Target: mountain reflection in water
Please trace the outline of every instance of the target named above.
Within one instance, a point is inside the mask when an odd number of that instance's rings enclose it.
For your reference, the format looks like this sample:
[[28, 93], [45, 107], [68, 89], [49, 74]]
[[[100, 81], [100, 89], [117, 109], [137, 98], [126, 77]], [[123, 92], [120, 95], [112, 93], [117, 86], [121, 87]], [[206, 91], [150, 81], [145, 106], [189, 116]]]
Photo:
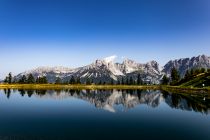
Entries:
[[32, 97], [44, 99], [51, 99], [60, 100], [68, 98], [74, 98], [86, 101], [92, 104], [97, 108], [106, 110], [110, 112], [116, 112], [115, 106], [122, 105], [124, 111], [129, 110], [127, 109], [135, 108], [136, 106], [145, 104], [146, 105], [154, 108], [159, 106], [161, 102], [162, 102], [166, 103], [169, 107], [182, 110], [198, 112], [205, 114], [209, 114], [210, 112], [210, 103], [209, 96], [207, 95], [202, 95], [188, 94], [190, 95], [177, 94], [169, 93], [164, 91], [154, 90], [16, 90], [6, 89], [4, 91], [5, 95], [9, 99], [11, 95], [13, 92], [17, 92], [23, 97], [28, 96], [29, 98]]

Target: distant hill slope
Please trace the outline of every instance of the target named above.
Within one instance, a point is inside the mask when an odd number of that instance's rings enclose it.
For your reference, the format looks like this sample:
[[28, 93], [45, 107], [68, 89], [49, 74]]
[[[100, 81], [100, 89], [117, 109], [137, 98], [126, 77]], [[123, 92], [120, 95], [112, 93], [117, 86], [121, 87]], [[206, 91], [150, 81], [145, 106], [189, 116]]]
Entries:
[[186, 82], [180, 85], [180, 86], [185, 87], [192, 87], [190, 86], [195, 87], [204, 87], [202, 86], [207, 87], [207, 86], [210, 87], [210, 72], [207, 73], [202, 73], [198, 75], [193, 77], [193, 78]]

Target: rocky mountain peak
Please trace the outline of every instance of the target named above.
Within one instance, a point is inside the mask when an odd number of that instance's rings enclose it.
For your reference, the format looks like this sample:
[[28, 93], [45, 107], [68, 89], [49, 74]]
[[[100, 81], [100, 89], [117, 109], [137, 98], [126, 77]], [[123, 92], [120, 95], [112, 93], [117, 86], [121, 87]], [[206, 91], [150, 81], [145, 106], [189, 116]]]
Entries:
[[59, 77], [64, 81], [68, 81], [72, 76], [80, 78], [82, 82], [85, 82], [88, 77], [96, 83], [99, 82], [109, 82], [113, 80], [117, 81], [122, 79], [122, 77], [127, 78], [132, 77], [135, 81], [139, 74], [141, 75], [144, 82], [157, 84], [160, 83], [161, 77], [162, 79], [163, 74], [168, 74], [166, 75], [170, 76], [171, 69], [174, 67], [179, 70], [179, 71], [182, 77], [185, 74], [186, 70], [194, 68], [210, 68], [210, 57], [209, 57], [205, 55], [200, 55], [196, 57], [171, 60], [163, 67], [163, 71], [159, 66], [159, 64], [155, 61], [154, 60], [144, 64], [140, 63], [138, 63], [130, 59], [126, 59], [121, 63], [115, 63], [115, 60], [117, 56], [114, 55], [103, 59], [98, 59], [91, 64], [89, 65], [73, 69], [68, 68], [64, 67], [41, 67], [18, 74], [15, 78], [18, 79], [23, 75], [27, 75], [31, 73], [36, 77], [41, 76], [46, 76], [49, 82], [53, 83], [56, 79], [58, 77]]
[[162, 72], [168, 75], [169, 77], [172, 68], [175, 67], [180, 73], [182, 77], [184, 76], [187, 70], [199, 68], [210, 68], [210, 57], [209, 57], [205, 55], [200, 55], [195, 57], [189, 58], [185, 58], [173, 60], [170, 60], [164, 67]]

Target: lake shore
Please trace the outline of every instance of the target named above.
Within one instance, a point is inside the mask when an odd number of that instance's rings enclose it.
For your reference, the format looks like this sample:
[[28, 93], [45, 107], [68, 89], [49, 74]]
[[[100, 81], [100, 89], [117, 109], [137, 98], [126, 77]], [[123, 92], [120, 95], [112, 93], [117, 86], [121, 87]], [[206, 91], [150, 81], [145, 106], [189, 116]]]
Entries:
[[97, 89], [143, 89], [160, 90], [164, 90], [170, 92], [181, 92], [200, 93], [209, 93], [210, 95], [210, 89], [209, 87], [205, 88], [197, 88], [173, 86], [154, 85], [93, 85], [95, 84], [89, 85], [82, 85], [84, 84], [75, 85], [67, 84], [69, 85], [59, 84], [0, 84], [0, 89], [38, 89], [42, 90], [55, 89], [88, 89], [92, 90]]
[[160, 86], [158, 85], [147, 85], [149, 86], [143, 85], [142, 86], [136, 85], [93, 85], [82, 85], [84, 84], [75, 85], [67, 84], [69, 85], [61, 84], [0, 84], [0, 89], [94, 89], [92, 90], [97, 89], [152, 89], [156, 90], [160, 89]]
[[161, 90], [168, 91], [166, 92], [180, 93], [180, 92], [184, 93], [188, 93], [201, 94], [210, 94], [210, 87], [201, 88], [189, 87], [172, 86], [160, 86]]

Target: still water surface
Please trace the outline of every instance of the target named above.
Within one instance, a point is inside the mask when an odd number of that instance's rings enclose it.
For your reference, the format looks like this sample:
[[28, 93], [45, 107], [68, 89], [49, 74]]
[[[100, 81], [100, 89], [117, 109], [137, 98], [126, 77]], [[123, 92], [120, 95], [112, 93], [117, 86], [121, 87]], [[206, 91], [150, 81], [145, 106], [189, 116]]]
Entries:
[[127, 140], [136, 139], [171, 139], [187, 139], [210, 140], [210, 104], [209, 95], [201, 95], [197, 96], [193, 95], [185, 95], [169, 93], [161, 91], [145, 90], [73, 90], [57, 91], [49, 90], [45, 91], [41, 90], [0, 90], [0, 139], [9, 140], [27, 140], [31, 139], [35, 140], [56, 139], [60, 140], [79, 139], [129, 139]]

